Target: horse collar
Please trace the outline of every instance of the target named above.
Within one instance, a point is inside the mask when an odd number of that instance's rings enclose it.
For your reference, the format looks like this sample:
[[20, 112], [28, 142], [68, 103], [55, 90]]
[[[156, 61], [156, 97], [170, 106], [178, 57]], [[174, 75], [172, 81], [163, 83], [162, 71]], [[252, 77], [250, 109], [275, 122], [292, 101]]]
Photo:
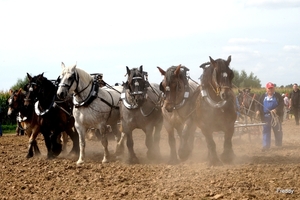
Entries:
[[174, 111], [176, 109], [180, 109], [181, 107], [185, 105], [186, 99], [188, 99], [190, 95], [188, 94], [190, 94], [189, 89], [189, 88], [188, 84], [185, 84], [185, 90], [184, 94], [183, 99], [180, 103], [174, 106]]
[[130, 109], [135, 109], [139, 107], [139, 106], [138, 104], [134, 104], [134, 105], [128, 102], [126, 96], [126, 89], [128, 88], [124, 87], [122, 93], [121, 92], [121, 97], [120, 97], [123, 103], [126, 108], [132, 110]]
[[[76, 108], [84, 106], [88, 106], [98, 95], [99, 85], [98, 81], [94, 80], [92, 86], [91, 90], [89, 94], [86, 99], [80, 102], [77, 101], [76, 98], [73, 98], [73, 102], [75, 107]], [[86, 86], [85, 90], [87, 88]], [[79, 94], [78, 92], [77, 94]]]
[[36, 102], [34, 107], [35, 109], [35, 113], [39, 116], [41, 116], [49, 112], [49, 110], [53, 107], [54, 103], [55, 96], [54, 94], [52, 101], [50, 105], [46, 110], [42, 111], [40, 110], [39, 101]]
[[211, 107], [216, 108], [222, 108], [227, 102], [226, 100], [222, 100], [218, 102], [217, 102], [213, 100], [205, 89], [202, 89], [202, 87], [200, 87], [200, 92], [202, 97]]

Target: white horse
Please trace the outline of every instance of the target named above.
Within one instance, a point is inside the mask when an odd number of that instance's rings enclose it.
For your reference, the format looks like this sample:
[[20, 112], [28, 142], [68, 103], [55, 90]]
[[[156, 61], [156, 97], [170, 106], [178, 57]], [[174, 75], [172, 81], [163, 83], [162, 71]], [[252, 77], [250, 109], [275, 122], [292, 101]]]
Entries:
[[84, 163], [85, 151], [85, 133], [91, 128], [99, 129], [101, 136], [101, 142], [104, 148], [104, 156], [102, 162], [103, 163], [109, 162], [108, 140], [107, 142], [106, 133], [107, 125], [111, 126], [113, 130], [118, 132], [118, 137], [120, 133], [117, 127], [117, 123], [120, 119], [119, 104], [121, 91], [123, 90], [123, 86], [117, 86], [110, 88], [103, 88], [99, 87], [101, 84], [99, 78], [102, 78], [100, 74], [97, 76], [92, 76], [83, 70], [76, 67], [76, 65], [67, 67], [62, 62], [62, 72], [60, 77], [61, 79], [57, 93], [58, 98], [62, 99], [62, 100], [66, 98], [68, 94], [73, 93], [73, 100], [74, 104], [73, 115], [75, 119], [75, 127], [79, 135], [80, 151], [79, 158], [77, 162], [77, 165]]

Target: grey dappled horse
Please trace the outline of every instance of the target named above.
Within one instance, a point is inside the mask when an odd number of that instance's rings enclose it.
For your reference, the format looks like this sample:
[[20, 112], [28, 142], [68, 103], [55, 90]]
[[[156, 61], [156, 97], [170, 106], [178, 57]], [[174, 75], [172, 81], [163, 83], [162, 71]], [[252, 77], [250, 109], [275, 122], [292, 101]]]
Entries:
[[133, 147], [133, 143], [132, 132], [135, 129], [142, 129], [146, 135], [146, 139], [145, 143], [148, 149], [147, 157], [151, 159], [159, 158], [160, 156], [159, 142], [161, 129], [162, 129], [163, 119], [160, 103], [161, 92], [159, 90], [159, 85], [154, 83], [149, 83], [147, 79], [147, 72], [143, 71], [143, 65], [138, 68], [134, 68], [130, 69], [126, 66], [127, 74], [127, 80], [124, 86], [123, 91], [121, 95], [122, 102], [120, 106], [121, 124], [123, 137], [125, 133], [127, 140], [127, 145], [129, 153], [129, 163], [139, 163], [138, 159], [135, 154]]

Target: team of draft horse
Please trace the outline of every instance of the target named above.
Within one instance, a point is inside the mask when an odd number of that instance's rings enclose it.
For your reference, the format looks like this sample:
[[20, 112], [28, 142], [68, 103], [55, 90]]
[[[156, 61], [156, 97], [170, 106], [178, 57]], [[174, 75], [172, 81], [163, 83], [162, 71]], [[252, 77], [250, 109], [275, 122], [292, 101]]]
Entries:
[[[134, 129], [142, 129], [146, 135], [145, 142], [147, 149], [147, 158], [152, 159], [159, 159], [161, 155], [159, 145], [161, 129], [163, 125], [168, 133], [168, 141], [170, 148], [169, 164], [174, 164], [187, 159], [193, 150], [194, 133], [198, 127], [206, 138], [208, 152], [208, 160], [210, 165], [219, 165], [232, 162], [234, 158], [234, 154], [232, 146], [232, 137], [234, 133], [234, 124], [237, 118], [235, 94], [232, 90], [232, 81], [235, 73], [230, 69], [231, 55], [226, 60], [209, 58], [210, 60], [199, 67], [203, 70], [199, 83], [193, 81], [188, 75], [189, 69], [182, 65], [172, 66], [167, 69], [157, 67], [159, 72], [163, 77], [161, 84], [149, 83], [147, 72], [143, 70], [143, 66], [129, 69], [126, 65], [127, 81], [121, 85], [111, 86], [103, 80], [102, 74], [90, 74], [75, 66], [66, 67], [62, 62], [62, 72], [57, 80], [49, 80], [42, 74], [33, 77], [27, 73], [28, 83], [23, 90], [12, 92], [9, 101], [9, 116], [18, 113], [18, 120], [29, 137], [28, 158], [40, 153], [36, 140], [39, 133], [43, 135], [47, 151], [47, 158], [53, 158], [59, 155], [65, 145], [61, 143], [61, 136], [66, 134], [71, 138], [73, 145], [70, 153], [78, 157], [77, 165], [84, 163], [86, 142], [85, 137], [88, 130], [92, 128], [98, 130], [96, 135], [101, 142], [104, 149], [104, 153], [102, 163], [108, 162], [123, 154], [125, 140], [129, 155], [128, 163], [140, 163], [134, 151], [134, 143], [132, 133]], [[217, 131], [224, 131], [224, 141], [223, 152], [220, 159], [216, 152], [216, 146], [212, 133]], [[108, 128], [109, 126], [117, 141], [116, 150], [112, 156], [108, 150]], [[179, 139], [179, 144], [176, 144], [176, 134]]]

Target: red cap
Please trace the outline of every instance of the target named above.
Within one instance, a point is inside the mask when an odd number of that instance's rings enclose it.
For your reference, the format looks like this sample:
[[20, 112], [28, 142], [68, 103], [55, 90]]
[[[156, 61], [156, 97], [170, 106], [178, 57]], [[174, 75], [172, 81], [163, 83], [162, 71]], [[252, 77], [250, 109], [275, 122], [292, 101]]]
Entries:
[[268, 82], [266, 85], [266, 87], [267, 89], [274, 88], [274, 84], [272, 82]]

